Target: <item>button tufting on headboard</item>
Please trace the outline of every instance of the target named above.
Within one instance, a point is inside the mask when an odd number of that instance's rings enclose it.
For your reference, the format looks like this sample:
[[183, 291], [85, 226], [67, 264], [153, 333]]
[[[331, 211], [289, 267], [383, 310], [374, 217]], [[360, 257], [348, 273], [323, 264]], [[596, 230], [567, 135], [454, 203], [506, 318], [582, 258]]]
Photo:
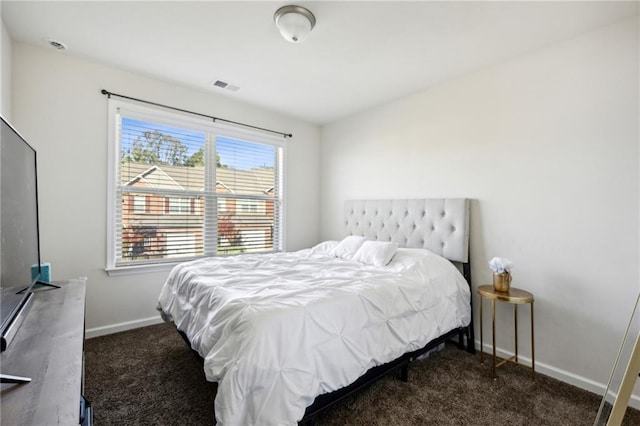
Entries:
[[397, 242], [400, 247], [426, 248], [453, 261], [467, 262], [468, 258], [469, 218], [469, 199], [406, 199], [404, 200], [357, 200], [345, 202], [345, 226], [346, 234], [364, 236], [371, 239], [385, 240]]

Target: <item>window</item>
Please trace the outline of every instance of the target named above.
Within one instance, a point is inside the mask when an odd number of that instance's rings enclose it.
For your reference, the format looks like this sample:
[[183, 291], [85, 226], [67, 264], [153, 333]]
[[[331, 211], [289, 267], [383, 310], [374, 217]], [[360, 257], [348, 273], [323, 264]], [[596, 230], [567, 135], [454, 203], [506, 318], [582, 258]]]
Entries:
[[168, 197], [169, 206], [168, 213], [181, 214], [187, 214], [192, 213], [191, 204], [191, 200], [188, 198]]
[[248, 199], [241, 199], [243, 200], [239, 200], [239, 212], [241, 213], [252, 214], [258, 213], [258, 210], [260, 202], [258, 200]]
[[119, 268], [182, 261], [205, 256], [257, 252], [282, 251], [282, 213], [283, 209], [282, 176], [284, 152], [284, 140], [256, 132], [241, 131], [231, 126], [223, 126], [201, 119], [110, 99], [110, 147], [111, 151], [108, 231], [109, 239], [107, 271], [115, 271]]
[[146, 213], [146, 196], [142, 195], [134, 195], [132, 196], [133, 200], [133, 207], [134, 213]]

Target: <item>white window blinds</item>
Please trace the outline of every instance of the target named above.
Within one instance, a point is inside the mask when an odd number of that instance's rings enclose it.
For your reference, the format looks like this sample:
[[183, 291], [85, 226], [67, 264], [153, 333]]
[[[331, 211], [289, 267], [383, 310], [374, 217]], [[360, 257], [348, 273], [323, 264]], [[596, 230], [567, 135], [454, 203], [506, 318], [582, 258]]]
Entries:
[[113, 222], [111, 227], [112, 249], [110, 264], [112, 268], [145, 264], [181, 261], [204, 256], [281, 251], [282, 171], [283, 147], [257, 135], [243, 134], [234, 129], [226, 130], [212, 124], [185, 119], [179, 115], [141, 113], [137, 110], [114, 105], [113, 118], [115, 129], [114, 133], [113, 189], [110, 194], [113, 198]]

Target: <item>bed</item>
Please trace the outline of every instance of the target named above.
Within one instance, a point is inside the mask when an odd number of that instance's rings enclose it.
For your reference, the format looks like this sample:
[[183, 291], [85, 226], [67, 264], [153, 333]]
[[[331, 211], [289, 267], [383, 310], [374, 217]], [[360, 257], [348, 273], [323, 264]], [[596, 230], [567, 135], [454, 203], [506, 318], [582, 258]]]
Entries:
[[214, 409], [217, 423], [223, 425], [285, 425], [310, 422], [316, 415], [370, 382], [397, 369], [405, 380], [410, 361], [449, 338], [457, 337], [460, 347], [467, 339], [467, 350], [473, 353], [473, 333], [470, 288], [469, 247], [469, 201], [465, 199], [416, 199], [410, 200], [359, 200], [345, 202], [344, 223], [346, 237], [340, 241], [326, 241], [312, 248], [291, 253], [249, 254], [234, 257], [201, 259], [177, 265], [170, 274], [160, 293], [158, 308], [165, 320], [174, 322], [179, 332], [202, 359], [206, 378], [219, 384]]

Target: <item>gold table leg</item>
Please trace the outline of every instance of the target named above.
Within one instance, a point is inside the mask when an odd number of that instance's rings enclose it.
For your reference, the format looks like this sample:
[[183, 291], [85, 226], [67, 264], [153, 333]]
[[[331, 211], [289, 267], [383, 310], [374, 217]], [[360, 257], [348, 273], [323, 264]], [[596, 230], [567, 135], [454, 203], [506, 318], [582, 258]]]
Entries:
[[483, 364], [483, 349], [484, 351], [483, 344], [483, 302], [484, 300], [481, 296], [480, 301], [480, 339], [481, 343], [480, 348], [480, 363]]
[[517, 364], [518, 360], [518, 331], [517, 310], [517, 304], [514, 304], [514, 327], [515, 347], [515, 361]]
[[492, 372], [494, 380], [497, 376], [496, 375], [496, 355], [495, 322], [495, 308], [496, 304], [495, 299], [492, 299], [492, 332], [493, 354]]
[[532, 301], [530, 305], [531, 313], [531, 352], [532, 366], [531, 364], [532, 370], [532, 380], [535, 381], [535, 358], [534, 337], [534, 302]]

